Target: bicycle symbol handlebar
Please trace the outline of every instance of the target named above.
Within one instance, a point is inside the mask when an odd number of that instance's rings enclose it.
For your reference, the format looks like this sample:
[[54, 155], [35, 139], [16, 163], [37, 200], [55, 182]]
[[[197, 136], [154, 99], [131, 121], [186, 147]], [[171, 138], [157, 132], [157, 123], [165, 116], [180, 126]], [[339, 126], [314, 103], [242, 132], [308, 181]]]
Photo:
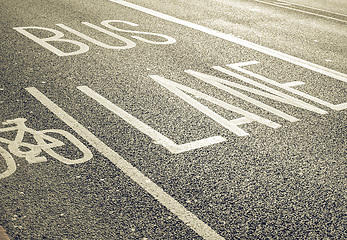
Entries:
[[[39, 156], [43, 150], [52, 157], [66, 164], [76, 164], [85, 162], [91, 159], [93, 155], [90, 150], [73, 135], [66, 131], [58, 129], [53, 129], [37, 131], [24, 125], [27, 119], [23, 118], [17, 118], [12, 120], [8, 120], [2, 124], [5, 125], [16, 125], [4, 128], [0, 128], [0, 133], [5, 132], [17, 131], [17, 134], [14, 140], [0, 137], [0, 142], [8, 144], [8, 149], [10, 153], [0, 146], [0, 157], [4, 158], [7, 168], [3, 173], [0, 173], [0, 179], [10, 176], [16, 169], [16, 165], [11, 153], [18, 157], [24, 157], [30, 163], [38, 163], [47, 161], [46, 156]], [[54, 148], [65, 146], [64, 142], [46, 134], [51, 133], [59, 134], [73, 144], [77, 149], [83, 153], [83, 157], [74, 160], [64, 157], [54, 150]], [[23, 140], [25, 132], [31, 134], [36, 142], [36, 144], [25, 142]]]

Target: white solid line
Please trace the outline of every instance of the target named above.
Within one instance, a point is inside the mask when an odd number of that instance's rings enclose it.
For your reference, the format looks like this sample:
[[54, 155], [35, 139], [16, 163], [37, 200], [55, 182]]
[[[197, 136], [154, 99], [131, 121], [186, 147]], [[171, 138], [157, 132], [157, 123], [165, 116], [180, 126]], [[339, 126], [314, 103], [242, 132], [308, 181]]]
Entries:
[[233, 36], [229, 34], [224, 33], [193, 23], [165, 14], [140, 6], [121, 0], [109, 0], [109, 1], [131, 8], [165, 20], [185, 26], [220, 38], [255, 50], [283, 60], [300, 66], [317, 72], [337, 79], [342, 81], [347, 82], [347, 74], [342, 73], [319, 65], [284, 53], [250, 42]]
[[153, 182], [141, 172], [124, 159], [99, 139], [63, 110], [34, 87], [30, 87], [25, 89], [40, 102], [45, 106], [83, 138], [92, 146], [100, 152], [128, 176], [169, 210], [190, 227], [198, 234], [205, 239], [210, 240], [221, 240], [225, 239], [219, 235], [212, 229], [195, 215], [189, 211], [182, 205], [168, 194], [161, 188]]
[[118, 116], [143, 133], [147, 135], [153, 139], [155, 143], [163, 146], [168, 149], [171, 153], [175, 153], [175, 154], [184, 152], [204, 147], [218, 143], [226, 141], [226, 139], [220, 136], [216, 136], [203, 139], [192, 142], [179, 145], [175, 143], [171, 140], [152, 128], [131, 115], [111, 102], [88, 87], [86, 86], [79, 86], [78, 89], [87, 95], [92, 98]]
[[[324, 15], [311, 12], [302, 10], [287, 6], [279, 4], [273, 3], [268, 2], [259, 0], [255, 0], [255, 1], [270, 5], [284, 8], [308, 14], [325, 18], [330, 19], [341, 22], [346, 23], [347, 23], [347, 21], [332, 17], [331, 17]], [[314, 10], [318, 10], [320, 9], [316, 9]], [[313, 9], [315, 8], [310, 8]], [[299, 4], [298, 6], [300, 6]]]

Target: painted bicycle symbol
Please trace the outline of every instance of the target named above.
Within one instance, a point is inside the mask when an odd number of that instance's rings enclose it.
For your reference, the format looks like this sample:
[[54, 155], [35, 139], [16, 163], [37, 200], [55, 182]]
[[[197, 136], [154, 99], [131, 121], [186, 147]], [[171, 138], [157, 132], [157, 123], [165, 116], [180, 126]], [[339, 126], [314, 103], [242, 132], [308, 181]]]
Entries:
[[[76, 164], [85, 162], [91, 159], [93, 155], [89, 149], [75, 137], [73, 135], [66, 131], [58, 129], [53, 129], [37, 131], [24, 125], [27, 119], [23, 118], [16, 118], [16, 119], [4, 121], [2, 125], [15, 125], [0, 129], [0, 133], [17, 131], [15, 138], [12, 140], [0, 137], [0, 143], [8, 144], [8, 151], [0, 146], [0, 155], [5, 161], [7, 168], [4, 172], [0, 173], [0, 179], [7, 177], [16, 171], [16, 164], [14, 159], [11, 154], [12, 154], [18, 157], [24, 157], [28, 163], [35, 163], [46, 162], [47, 158], [44, 156], [39, 156], [43, 150], [52, 157], [66, 164]], [[59, 135], [67, 140], [84, 155], [80, 158], [76, 159], [67, 158], [58, 153], [58, 148], [64, 146], [64, 142], [52, 136], [52, 134]], [[31, 134], [36, 144], [24, 141], [23, 141], [26, 133]], [[51, 135], [46, 134], [51, 132]]]

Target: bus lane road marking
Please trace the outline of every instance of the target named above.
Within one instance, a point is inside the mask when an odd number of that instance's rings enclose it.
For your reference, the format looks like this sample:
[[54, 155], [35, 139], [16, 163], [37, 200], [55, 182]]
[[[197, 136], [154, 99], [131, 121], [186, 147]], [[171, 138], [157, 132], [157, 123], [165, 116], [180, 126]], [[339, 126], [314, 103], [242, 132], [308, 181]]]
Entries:
[[121, 171], [138, 184], [147, 192], [160, 202], [164, 206], [198, 234], [206, 240], [223, 240], [224, 238], [217, 233], [205, 223], [199, 219], [196, 215], [189, 211], [175, 199], [168, 194], [161, 188], [153, 182], [135, 167], [128, 162], [104, 143], [67, 113], [34, 87], [30, 87], [25, 89], [60, 119], [108, 159], [120, 169]]
[[121, 0], [109, 0], [109, 1], [131, 8], [148, 14], [183, 26], [203, 32], [208, 34], [228, 41], [257, 51], [283, 60], [305, 68], [322, 74], [336, 79], [347, 83], [347, 74], [342, 73], [308, 61], [298, 58], [294, 56], [271, 49], [233, 36], [219, 31], [214, 30], [210, 28], [184, 20], [150, 9], [131, 3]]
[[[37, 43], [43, 47], [59, 56], [68, 56], [81, 54], [86, 52], [90, 49], [88, 45], [79, 41], [64, 38], [64, 33], [55, 29], [42, 27], [32, 26], [25, 27], [18, 27], [12, 28]], [[69, 27], [63, 24], [55, 24], [59, 27], [91, 43], [103, 48], [115, 50], [120, 50], [129, 49], [135, 47], [136, 43], [129, 39], [110, 31], [100, 27], [88, 22], [80, 22], [87, 26], [123, 42], [123, 45], [119, 46], [112, 46], [105, 43], [99, 41], [91, 37]], [[126, 32], [135, 34], [146, 35], [154, 36], [159, 37], [164, 39], [164, 41], [153, 41], [140, 36], [136, 35], [130, 37], [149, 44], [160, 45], [173, 44], [177, 41], [175, 39], [169, 36], [162, 34], [148, 32], [127, 30], [118, 28], [110, 24], [113, 23], [121, 23], [132, 26], [138, 26], [138, 24], [126, 21], [120, 20], [106, 20], [101, 22], [101, 26], [102, 25], [112, 30], [119, 32]], [[79, 49], [72, 52], [64, 52], [48, 42], [62, 42], [71, 44], [77, 46]], [[48, 37], [40, 38], [26, 29], [33, 29], [52, 33], [55, 35]]]

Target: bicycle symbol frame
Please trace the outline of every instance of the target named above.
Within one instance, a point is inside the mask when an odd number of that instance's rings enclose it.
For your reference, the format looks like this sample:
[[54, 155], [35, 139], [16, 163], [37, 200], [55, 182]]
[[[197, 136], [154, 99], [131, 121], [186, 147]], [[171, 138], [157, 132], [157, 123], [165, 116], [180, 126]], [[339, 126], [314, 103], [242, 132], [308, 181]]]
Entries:
[[[14, 140], [12, 140], [0, 137], [0, 143], [7, 143], [9, 152], [0, 146], [0, 155], [4, 158], [7, 168], [4, 172], [0, 173], [0, 179], [7, 177], [14, 173], [16, 170], [16, 164], [14, 159], [11, 154], [12, 154], [18, 157], [25, 157], [28, 163], [33, 163], [46, 162], [47, 158], [44, 156], [39, 156], [42, 151], [46, 152], [50, 156], [66, 164], [76, 164], [85, 162], [91, 159], [93, 156], [92, 152], [72, 134], [66, 131], [59, 129], [53, 129], [37, 131], [24, 125], [27, 119], [23, 118], [17, 118], [3, 122], [3, 125], [11, 125], [15, 124], [15, 126], [0, 128], [0, 133], [3, 132], [17, 131], [17, 134]], [[45, 133], [53, 133], [60, 134], [68, 140], [83, 153], [83, 157], [73, 160], [60, 155], [52, 149], [65, 145], [63, 142]], [[27, 143], [29, 142], [23, 142], [25, 132], [32, 134], [37, 144]], [[20, 149], [28, 149], [28, 152]]]

